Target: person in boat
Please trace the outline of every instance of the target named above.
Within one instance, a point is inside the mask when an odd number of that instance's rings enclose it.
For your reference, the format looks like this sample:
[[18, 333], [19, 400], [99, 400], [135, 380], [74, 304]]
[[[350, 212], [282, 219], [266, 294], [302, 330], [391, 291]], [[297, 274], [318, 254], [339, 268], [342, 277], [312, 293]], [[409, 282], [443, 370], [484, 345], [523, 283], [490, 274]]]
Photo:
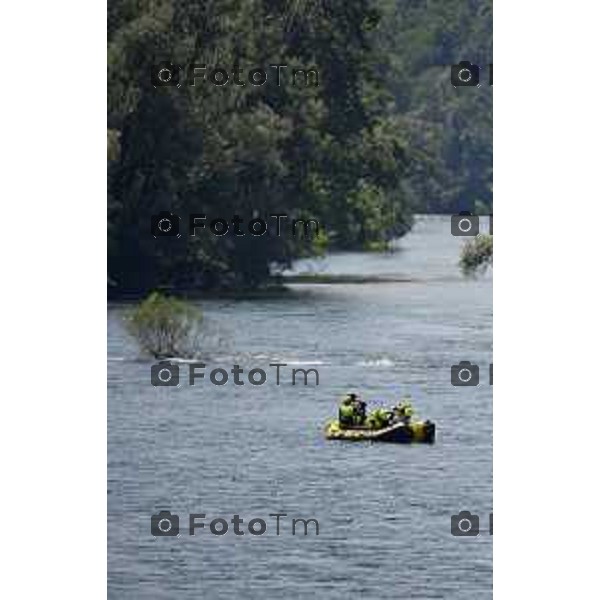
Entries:
[[393, 409], [393, 415], [394, 421], [399, 422], [403, 422], [406, 424], [410, 423], [411, 418], [414, 414], [414, 410], [411, 403], [407, 398], [400, 403]]
[[355, 424], [359, 426], [364, 425], [367, 415], [366, 402], [360, 400], [356, 394], [351, 393], [349, 396], [355, 408]]
[[339, 410], [339, 415], [338, 419], [341, 428], [349, 428], [354, 426], [355, 420], [355, 416], [356, 408], [350, 394], [344, 398], [344, 399], [340, 405]]
[[366, 403], [360, 400], [357, 395], [353, 393], [349, 393], [342, 402], [339, 408], [339, 423], [342, 428], [348, 428], [362, 425], [365, 421], [366, 417]]
[[370, 429], [375, 430], [384, 429], [392, 424], [393, 415], [391, 411], [385, 409], [380, 407], [372, 411], [367, 418], [366, 424]]

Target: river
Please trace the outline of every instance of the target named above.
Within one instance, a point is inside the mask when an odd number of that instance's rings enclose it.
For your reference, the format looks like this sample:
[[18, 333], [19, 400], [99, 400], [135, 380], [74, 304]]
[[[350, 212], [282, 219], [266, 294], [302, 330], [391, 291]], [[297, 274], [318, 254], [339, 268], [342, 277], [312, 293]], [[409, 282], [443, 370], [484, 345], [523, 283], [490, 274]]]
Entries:
[[[114, 302], [108, 308], [108, 598], [179, 599], [383, 598], [480, 600], [492, 597], [492, 537], [488, 530], [488, 516], [492, 509], [492, 391], [487, 374], [492, 358], [492, 274], [473, 279], [463, 278], [456, 263], [463, 240], [450, 235], [450, 217], [418, 217], [413, 231], [400, 241], [395, 252], [386, 254], [341, 254], [300, 263], [296, 269], [338, 274], [391, 275], [408, 281], [358, 284], [298, 284], [280, 297], [256, 300], [208, 300], [200, 302], [208, 333], [203, 355], [207, 375], [193, 386], [187, 384], [188, 364], [180, 364], [181, 386], [153, 387], [150, 380], [152, 360], [143, 358], [122, 324], [128, 307]], [[435, 445], [354, 444], [324, 441], [321, 429], [327, 419], [336, 415], [338, 399], [349, 390], [358, 391], [371, 406], [389, 404], [409, 393], [419, 415], [438, 424]], [[180, 537], [152, 537], [151, 516], [162, 509], [180, 515]], [[480, 384], [475, 387], [454, 387], [450, 381], [451, 366], [465, 359], [480, 366]], [[465, 509], [481, 516], [479, 537], [451, 536], [451, 516]], [[230, 521], [235, 513], [244, 519], [244, 535], [211, 535], [207, 524], [218, 516]], [[218, 366], [230, 371], [234, 363], [244, 367], [243, 384], [212, 385], [208, 372]], [[292, 536], [291, 518], [318, 519], [319, 536], [310, 525], [306, 537], [301, 525]], [[188, 513], [206, 513], [206, 527], [188, 535]], [[291, 368], [318, 369], [319, 386], [311, 374], [305, 387], [301, 374], [292, 386]], [[246, 523], [262, 517], [269, 527], [263, 536], [249, 535]], [[248, 384], [246, 372], [261, 367], [268, 379], [260, 387]], [[279, 537], [271, 513], [286, 513]], [[269, 363], [282, 363], [280, 386]]]

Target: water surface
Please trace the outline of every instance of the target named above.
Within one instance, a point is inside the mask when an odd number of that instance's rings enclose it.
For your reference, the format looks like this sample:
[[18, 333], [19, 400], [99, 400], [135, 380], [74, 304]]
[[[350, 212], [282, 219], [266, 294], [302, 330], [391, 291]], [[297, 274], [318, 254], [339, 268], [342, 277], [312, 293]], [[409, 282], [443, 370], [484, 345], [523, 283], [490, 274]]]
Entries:
[[[263, 368], [269, 377], [263, 386], [212, 385], [206, 380], [187, 386], [187, 366], [181, 365], [181, 387], [153, 387], [150, 382], [151, 360], [142, 357], [121, 323], [128, 307], [111, 303], [108, 315], [108, 442], [108, 489], [109, 598], [173, 599], [390, 598], [479, 600], [492, 597], [492, 538], [485, 528], [492, 505], [492, 390], [485, 375], [492, 358], [492, 275], [474, 280], [463, 278], [456, 264], [462, 240], [451, 236], [449, 217], [422, 217], [392, 254], [343, 254], [299, 264], [297, 269], [328, 273], [398, 275], [411, 283], [294, 285], [292, 292], [277, 298], [247, 301], [211, 300], [200, 302], [209, 332], [203, 356], [208, 371], [217, 367]], [[434, 446], [407, 446], [326, 442], [321, 435], [324, 422], [335, 414], [338, 398], [349, 390], [359, 391], [370, 404], [390, 404], [404, 394], [411, 394], [419, 414], [438, 423], [438, 439]], [[200, 529], [193, 538], [186, 533], [188, 513], [207, 513], [207, 522], [216, 517], [265, 518], [270, 529], [262, 536], [235, 536], [232, 529], [220, 538]], [[473, 539], [450, 535], [450, 516], [465, 508], [481, 515], [481, 535]], [[181, 516], [182, 535], [155, 539], [150, 533], [150, 515], [166, 509]], [[465, 359], [480, 365], [480, 386], [457, 388], [450, 384], [450, 365]], [[291, 367], [317, 368], [320, 385], [291, 385]], [[321, 534], [304, 536], [302, 527], [292, 536], [291, 517], [318, 518]], [[270, 513], [288, 513], [278, 537]], [[277, 387], [272, 362], [287, 363]]]

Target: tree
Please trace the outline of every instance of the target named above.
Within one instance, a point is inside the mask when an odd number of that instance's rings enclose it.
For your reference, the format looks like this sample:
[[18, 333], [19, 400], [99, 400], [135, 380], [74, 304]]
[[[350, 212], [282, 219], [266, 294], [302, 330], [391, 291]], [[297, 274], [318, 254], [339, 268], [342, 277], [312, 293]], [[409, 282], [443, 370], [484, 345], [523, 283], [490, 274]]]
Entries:
[[[109, 71], [108, 126], [120, 149], [109, 161], [109, 278], [115, 290], [144, 292], [159, 287], [256, 287], [268, 280], [272, 265], [288, 265], [295, 257], [315, 251], [320, 243], [268, 235], [263, 238], [198, 236], [156, 240], [149, 233], [150, 216], [166, 209], [184, 215], [201, 212], [217, 217], [251, 219], [255, 214], [286, 213], [292, 218], [307, 217], [319, 219], [326, 228], [329, 245], [356, 249], [404, 233], [410, 225], [410, 213], [401, 183], [408, 164], [405, 143], [395, 127], [393, 102], [378, 71], [385, 62], [375, 41], [381, 16], [375, 0], [348, 3], [338, 0], [301, 5], [295, 1], [223, 0], [217, 2], [112, 0], [109, 9]], [[277, 63], [305, 69], [316, 67], [319, 72], [319, 86], [292, 85], [290, 81], [260, 86], [214, 85], [204, 81], [192, 86], [154, 88], [150, 83], [151, 66], [165, 60], [181, 64], [200, 63], [245, 69]]]

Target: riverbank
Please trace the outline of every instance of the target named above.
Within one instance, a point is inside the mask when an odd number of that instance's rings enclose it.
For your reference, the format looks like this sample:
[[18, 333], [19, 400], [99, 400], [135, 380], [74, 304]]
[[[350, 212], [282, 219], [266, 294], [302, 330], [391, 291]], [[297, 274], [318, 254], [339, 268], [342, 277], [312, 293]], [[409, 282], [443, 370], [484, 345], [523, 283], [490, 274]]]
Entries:
[[[396, 275], [362, 275], [319, 273], [300, 273], [273, 278], [272, 282], [255, 289], [188, 289], [160, 288], [161, 293], [192, 299], [208, 298], [213, 299], [259, 299], [270, 298], [293, 292], [289, 285], [315, 284], [338, 285], [354, 284], [358, 285], [398, 283], [417, 283], [422, 280], [412, 277], [404, 277]], [[111, 290], [109, 289], [108, 297], [109, 301], [128, 302], [136, 302], [146, 297], [149, 293], [136, 291], [127, 293], [115, 292], [111, 295]]]

